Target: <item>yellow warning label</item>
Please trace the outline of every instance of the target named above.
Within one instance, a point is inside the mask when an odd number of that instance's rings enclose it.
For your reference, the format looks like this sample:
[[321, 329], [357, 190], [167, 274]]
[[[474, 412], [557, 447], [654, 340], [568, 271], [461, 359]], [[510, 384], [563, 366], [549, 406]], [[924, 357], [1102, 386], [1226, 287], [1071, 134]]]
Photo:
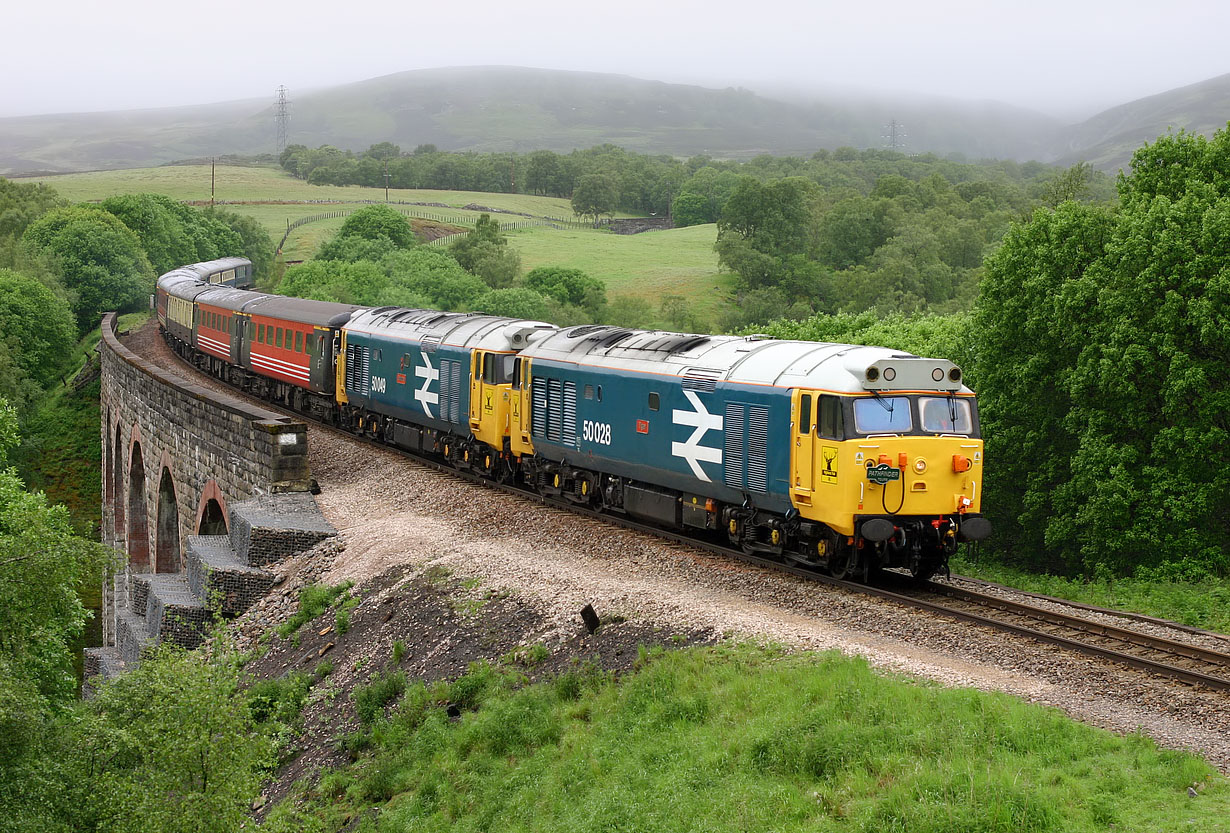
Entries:
[[821, 446], [821, 459], [822, 463], [821, 474], [821, 482], [835, 484], [838, 482], [838, 456], [839, 450], [837, 447], [825, 446]]

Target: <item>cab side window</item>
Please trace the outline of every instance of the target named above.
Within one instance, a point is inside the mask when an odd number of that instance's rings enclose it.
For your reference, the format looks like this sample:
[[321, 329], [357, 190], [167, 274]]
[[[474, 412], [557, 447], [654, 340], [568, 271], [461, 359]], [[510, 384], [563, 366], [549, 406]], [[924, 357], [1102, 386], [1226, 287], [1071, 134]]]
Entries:
[[829, 439], [840, 440], [844, 439], [844, 423], [841, 399], [835, 396], [821, 395], [819, 399], [819, 411], [817, 423], [817, 432], [820, 437]]
[[812, 416], [812, 398], [811, 394], [801, 394], [799, 401], [799, 412], [797, 422], [797, 432], [800, 434], [809, 434], [811, 430]]

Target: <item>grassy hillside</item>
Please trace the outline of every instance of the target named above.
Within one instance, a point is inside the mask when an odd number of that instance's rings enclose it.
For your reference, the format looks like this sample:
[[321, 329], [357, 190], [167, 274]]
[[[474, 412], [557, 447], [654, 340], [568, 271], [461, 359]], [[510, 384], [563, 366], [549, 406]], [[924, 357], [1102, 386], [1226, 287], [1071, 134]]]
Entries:
[[[210, 200], [211, 170], [209, 165], [170, 166], [43, 176], [19, 179], [23, 182], [44, 182], [66, 198], [75, 201], [100, 200], [115, 194], [146, 192], [164, 194], [176, 200], [205, 201]], [[385, 201], [385, 189], [354, 186], [313, 186], [274, 166], [250, 167], [217, 165], [214, 172], [214, 197], [218, 202], [293, 201]], [[389, 201], [441, 203], [456, 208], [474, 204], [510, 211], [565, 218], [573, 216], [568, 199], [520, 194], [429, 190], [389, 189]]]
[[1210, 135], [1216, 130], [1225, 128], [1230, 117], [1230, 73], [1192, 85], [1133, 101], [1105, 111], [1070, 129], [1060, 157], [1064, 165], [1086, 160], [1101, 170], [1113, 171], [1126, 167], [1134, 151], [1144, 143], [1152, 141], [1172, 128]]
[[[748, 157], [761, 153], [808, 155], [820, 148], [881, 146], [884, 126], [891, 119], [907, 122], [911, 152], [962, 153], [970, 157], [1044, 158], [1058, 124], [1041, 114], [993, 103], [972, 103], [914, 97], [851, 100], [829, 96], [804, 102], [784, 102], [741, 88], [716, 89], [604, 74], [508, 67], [470, 67], [404, 72], [294, 97], [289, 141], [315, 147], [326, 143], [354, 151], [388, 140], [408, 149], [427, 142], [446, 150], [570, 150], [609, 142], [647, 153]], [[78, 114], [0, 119], [0, 172], [132, 167], [227, 154], [272, 153], [275, 147], [272, 90], [267, 101], [253, 100], [199, 107], [98, 114]]]
[[[342, 829], [362, 817], [362, 830], [547, 831], [607, 830], [802, 831], [991, 831], [1229, 830], [1230, 794], [1225, 780], [1196, 757], [1162, 750], [1139, 734], [1122, 737], [1075, 723], [1060, 713], [1001, 695], [947, 688], [872, 673], [864, 661], [840, 656], [723, 646], [669, 651], [641, 649], [636, 672], [617, 678], [591, 665], [526, 687], [518, 670], [479, 663], [453, 683], [412, 683], [398, 670], [380, 673], [351, 693], [365, 725], [343, 743], [358, 760], [300, 788], [270, 813], [273, 830]], [[523, 655], [547, 658], [544, 645]]]
[[[351, 211], [371, 201], [384, 202], [385, 190], [374, 188], [310, 185], [275, 167], [218, 166], [214, 169], [214, 197], [229, 210], [256, 218], [277, 243], [289, 224], [301, 218], [336, 211]], [[47, 183], [63, 196], [74, 201], [98, 201], [117, 194], [146, 192], [164, 194], [176, 200], [209, 201], [211, 172], [209, 165], [187, 165], [41, 176], [18, 181]], [[432, 203], [436, 206], [403, 206], [460, 226], [472, 226], [482, 211], [462, 208], [473, 205], [505, 212], [569, 219], [574, 216], [568, 199], [530, 195], [457, 191], [390, 189], [389, 200], [395, 203]], [[318, 246], [340, 227], [341, 218], [308, 224], [294, 230], [283, 251], [284, 260], [308, 259]], [[504, 224], [526, 219], [515, 214], [496, 213], [496, 219]]]
[[713, 245], [717, 228], [711, 224], [674, 230], [625, 235], [581, 229], [530, 229], [510, 232], [510, 244], [520, 253], [525, 271], [539, 266], [556, 265], [579, 269], [605, 282], [609, 298], [627, 294], [643, 298], [655, 305], [666, 294], [682, 295], [696, 314], [712, 322], [728, 303], [734, 276], [719, 272]]

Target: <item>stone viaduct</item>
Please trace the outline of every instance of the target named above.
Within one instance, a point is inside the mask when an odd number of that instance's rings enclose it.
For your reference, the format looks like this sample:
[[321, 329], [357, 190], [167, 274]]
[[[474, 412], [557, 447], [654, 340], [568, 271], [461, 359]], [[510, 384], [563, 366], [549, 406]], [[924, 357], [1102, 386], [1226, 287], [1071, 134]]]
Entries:
[[86, 674], [111, 676], [137, 660], [145, 646], [164, 640], [195, 648], [216, 614], [236, 615], [269, 590], [274, 576], [261, 567], [335, 533], [319, 514], [309, 491], [306, 424], [192, 383], [133, 354], [115, 334], [115, 315], [106, 315], [102, 326], [100, 407], [103, 461], [102, 542], [123, 554], [123, 564], [103, 583], [103, 648], [87, 650]]

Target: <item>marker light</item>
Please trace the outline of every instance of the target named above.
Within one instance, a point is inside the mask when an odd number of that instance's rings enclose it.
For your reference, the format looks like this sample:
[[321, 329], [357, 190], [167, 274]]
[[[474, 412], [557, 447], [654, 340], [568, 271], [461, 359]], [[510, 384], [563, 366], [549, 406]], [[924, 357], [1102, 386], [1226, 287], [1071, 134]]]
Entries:
[[953, 457], [953, 471], [957, 473], [962, 473], [970, 470], [972, 464], [969, 458], [959, 454], [955, 454]]
[[927, 469], [927, 462], [921, 457], [916, 459], [913, 465], [916, 472], [920, 474], [924, 473]]

